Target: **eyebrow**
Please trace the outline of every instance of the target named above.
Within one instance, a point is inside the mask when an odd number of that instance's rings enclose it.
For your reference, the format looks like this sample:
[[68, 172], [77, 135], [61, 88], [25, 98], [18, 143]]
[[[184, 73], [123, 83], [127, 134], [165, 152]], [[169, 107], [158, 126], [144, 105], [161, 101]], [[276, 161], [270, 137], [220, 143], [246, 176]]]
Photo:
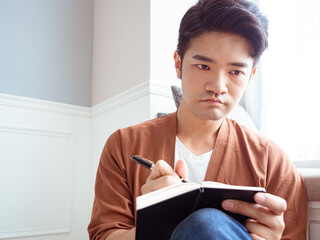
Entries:
[[249, 66], [245, 63], [239, 62], [233, 62], [228, 64], [231, 66], [235, 66], [243, 68], [247, 68]]
[[[199, 54], [195, 55], [194, 54], [193, 58], [199, 60], [211, 63], [215, 63], [216, 61], [214, 59], [201, 55], [197, 55]], [[248, 64], [247, 63], [239, 62], [232, 62], [227, 65], [234, 66], [243, 68], [247, 68], [248, 66]]]
[[212, 63], [215, 62], [213, 59], [202, 55], [194, 55], [193, 58], [199, 60]]

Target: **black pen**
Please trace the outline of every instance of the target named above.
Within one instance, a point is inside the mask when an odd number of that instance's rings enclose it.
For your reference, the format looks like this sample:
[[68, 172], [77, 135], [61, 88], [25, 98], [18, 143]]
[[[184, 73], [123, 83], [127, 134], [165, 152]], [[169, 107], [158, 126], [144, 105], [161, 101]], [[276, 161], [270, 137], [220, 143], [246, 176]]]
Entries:
[[[151, 170], [153, 169], [155, 165], [154, 162], [143, 157], [138, 155], [131, 155], [130, 158], [136, 162], [144, 167], [149, 168], [147, 169]], [[187, 181], [183, 179], [181, 179], [183, 183], [187, 183]]]
[[154, 167], [155, 166], [154, 162], [151, 161], [141, 156], [137, 155], [131, 155], [130, 158], [139, 164], [149, 169], [150, 170], [152, 170]]

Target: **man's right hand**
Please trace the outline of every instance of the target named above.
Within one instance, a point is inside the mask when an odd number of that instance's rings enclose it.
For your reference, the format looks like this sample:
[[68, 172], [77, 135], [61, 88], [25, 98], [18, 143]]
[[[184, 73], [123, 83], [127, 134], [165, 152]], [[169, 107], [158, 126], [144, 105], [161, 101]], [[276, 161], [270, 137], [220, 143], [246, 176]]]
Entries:
[[[143, 194], [165, 187], [170, 185], [182, 183], [182, 179], [187, 179], [187, 167], [185, 163], [180, 159], [177, 163], [175, 172], [164, 160], [159, 160], [155, 165], [145, 184], [141, 187], [142, 194]], [[135, 237], [135, 228], [128, 230], [118, 230], [110, 234], [106, 240], [133, 240]]]
[[154, 168], [153, 168], [151, 173], [147, 179], [145, 184], [142, 186], [141, 190], [142, 194], [146, 194], [146, 193], [154, 191], [171, 185], [178, 184], [182, 183], [181, 179], [186, 179], [187, 177], [187, 167], [184, 161], [180, 160], [177, 161], [176, 166], [174, 171], [169, 164], [162, 160], [158, 160], [160, 161], [157, 161]]

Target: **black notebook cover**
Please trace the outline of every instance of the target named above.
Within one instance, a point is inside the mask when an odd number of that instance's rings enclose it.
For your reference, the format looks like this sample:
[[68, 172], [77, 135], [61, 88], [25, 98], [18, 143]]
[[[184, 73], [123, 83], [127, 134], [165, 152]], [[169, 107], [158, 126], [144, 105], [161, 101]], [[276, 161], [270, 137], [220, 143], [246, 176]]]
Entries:
[[[181, 221], [193, 212], [199, 209], [206, 208], [214, 208], [222, 210], [221, 204], [224, 199], [235, 199], [250, 202], [254, 202], [253, 198], [255, 193], [260, 190], [250, 190], [228, 189], [199, 187], [198, 189], [195, 189], [179, 195], [154, 204], [144, 208], [138, 209], [136, 215], [136, 240], [169, 240], [174, 229]], [[225, 211], [226, 213], [235, 218], [240, 222], [243, 222], [247, 217], [237, 214], [230, 213]]]

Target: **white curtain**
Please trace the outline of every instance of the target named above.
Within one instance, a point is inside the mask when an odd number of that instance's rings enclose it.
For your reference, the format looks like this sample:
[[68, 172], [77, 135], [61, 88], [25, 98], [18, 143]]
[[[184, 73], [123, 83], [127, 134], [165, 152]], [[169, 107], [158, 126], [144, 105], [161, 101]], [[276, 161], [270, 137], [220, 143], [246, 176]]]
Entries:
[[[260, 63], [259, 75], [253, 81], [257, 80], [254, 89], [250, 86], [247, 102], [251, 103], [249, 109], [256, 119], [261, 134], [272, 139], [286, 151], [293, 160], [320, 159], [320, 0], [286, 0], [282, 1], [276, 0], [260, 0], [259, 3], [261, 11], [269, 17], [269, 48], [265, 53]], [[261, 94], [257, 103], [252, 98], [257, 99], [257, 94]]]

